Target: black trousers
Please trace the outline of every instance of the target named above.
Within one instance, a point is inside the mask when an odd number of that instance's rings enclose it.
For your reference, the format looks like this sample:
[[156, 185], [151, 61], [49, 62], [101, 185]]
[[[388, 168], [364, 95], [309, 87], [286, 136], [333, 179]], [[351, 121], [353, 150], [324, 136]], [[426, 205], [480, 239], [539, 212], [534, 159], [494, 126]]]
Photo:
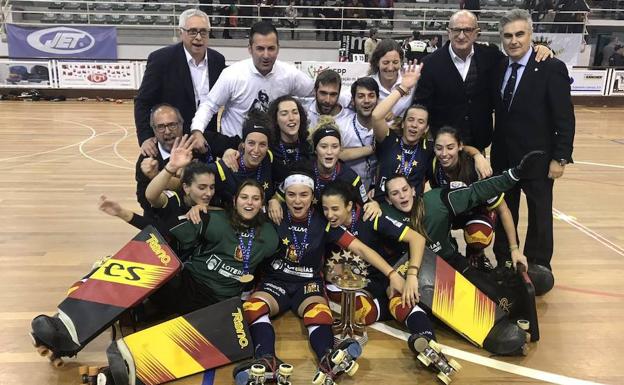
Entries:
[[[517, 227], [519, 219], [519, 210], [521, 191], [525, 193], [528, 209], [528, 221], [526, 238], [524, 244], [524, 253], [529, 263], [538, 264], [551, 269], [550, 264], [553, 252], [553, 218], [552, 213], [553, 191], [553, 180], [545, 177], [540, 179], [528, 180], [522, 180], [511, 189], [505, 193], [505, 199], [513, 218], [517, 236]], [[493, 250], [500, 265], [511, 259], [508, 241], [501, 221], [497, 221], [496, 234]]]

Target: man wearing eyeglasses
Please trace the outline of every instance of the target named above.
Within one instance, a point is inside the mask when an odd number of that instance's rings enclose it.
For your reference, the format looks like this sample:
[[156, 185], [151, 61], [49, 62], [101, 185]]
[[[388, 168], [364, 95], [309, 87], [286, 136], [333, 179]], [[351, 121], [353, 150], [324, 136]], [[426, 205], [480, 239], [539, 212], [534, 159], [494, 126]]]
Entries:
[[[476, 17], [471, 11], [461, 10], [452, 15], [449, 21], [448, 35], [449, 41], [441, 48], [424, 58], [422, 72], [414, 93], [414, 103], [423, 104], [428, 108], [430, 129], [434, 135], [441, 126], [449, 125], [459, 130], [464, 143], [477, 148], [482, 152], [491, 144], [493, 128], [491, 90], [493, 77], [498, 65], [505, 55], [494, 46], [476, 43], [480, 31]], [[537, 60], [539, 61], [550, 55], [551, 51], [545, 47], [539, 45]], [[484, 159], [475, 159], [475, 161], [487, 161]]]
[[[183, 12], [179, 18], [180, 43], [162, 48], [151, 53], [148, 58], [146, 70], [138, 94], [135, 99], [135, 122], [139, 144], [143, 155], [156, 157], [158, 153], [157, 142], [149, 122], [150, 112], [153, 107], [161, 103], [167, 103], [178, 108], [183, 119], [183, 133], [190, 133], [190, 124], [198, 106], [206, 97], [225, 67], [225, 59], [219, 52], [208, 48], [210, 27], [209, 18], [204, 12], [196, 9], [190, 9]], [[215, 117], [208, 125], [209, 130], [216, 131], [217, 126]], [[206, 151], [207, 147], [202, 147], [199, 151]]]
[[[137, 183], [137, 200], [143, 209], [145, 215], [148, 219], [153, 217], [152, 207], [145, 197], [145, 191], [149, 183], [165, 166], [169, 162], [170, 152], [176, 138], [182, 137], [183, 133], [184, 119], [178, 109], [171, 105], [166, 103], [161, 103], [153, 107], [149, 117], [149, 123], [156, 142], [156, 155], [152, 155], [140, 154], [135, 167], [135, 179]], [[212, 152], [220, 156], [224, 154], [227, 149], [237, 147], [238, 141], [225, 136], [216, 132], [210, 132], [207, 137], [210, 139], [210, 145]], [[179, 178], [171, 178], [172, 184], [170, 187], [173, 191], [179, 187]], [[207, 159], [203, 153], [200, 160], [211, 163], [213, 159]], [[227, 158], [224, 162], [229, 165]]]
[[171, 149], [176, 138], [183, 136], [183, 118], [178, 109], [168, 104], [159, 104], [154, 106], [148, 120], [153, 137], [156, 142], [156, 154], [152, 155], [141, 154], [137, 161], [135, 169], [135, 179], [137, 183], [137, 200], [143, 209], [146, 217], [153, 217], [152, 212], [152, 208], [145, 196], [145, 191], [149, 183], [164, 167], [168, 163]]

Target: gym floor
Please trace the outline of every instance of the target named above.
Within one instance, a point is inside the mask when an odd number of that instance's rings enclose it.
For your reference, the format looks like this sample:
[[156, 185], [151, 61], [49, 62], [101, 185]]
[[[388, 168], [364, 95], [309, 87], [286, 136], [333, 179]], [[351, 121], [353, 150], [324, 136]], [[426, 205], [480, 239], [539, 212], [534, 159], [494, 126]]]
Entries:
[[[0, 102], [0, 169], [5, 181], [0, 187], [0, 316], [3, 326], [0, 336], [0, 384], [79, 384], [78, 365], [106, 365], [105, 351], [111, 336], [105, 332], [62, 368], [56, 369], [36, 353], [28, 336], [30, 320], [38, 314], [53, 314], [69, 286], [87, 272], [95, 259], [115, 252], [134, 236], [136, 229], [97, 210], [97, 200], [102, 193], [136, 211], [134, 167], [138, 152], [133, 120], [132, 103], [82, 102]], [[620, 361], [624, 354], [624, 289], [621, 282], [624, 271], [624, 206], [622, 196], [624, 182], [624, 108], [587, 107], [576, 105], [577, 129], [574, 154], [575, 164], [567, 167], [563, 178], [555, 183], [555, 253], [552, 264], [557, 283], [552, 291], [537, 301], [542, 340], [532, 345], [526, 357], [492, 357], [441, 325], [436, 328], [445, 352], [461, 363], [463, 368], [452, 383], [461, 384], [492, 383], [536, 384], [546, 382], [561, 384], [623, 384], [624, 376]], [[418, 383], [436, 384], [435, 374], [421, 367], [406, 345], [406, 335], [398, 324], [390, 322], [369, 327], [369, 341], [359, 362], [360, 368], [354, 378], [340, 378], [340, 384]], [[277, 332], [277, 355], [295, 366], [292, 385], [310, 383], [315, 371], [313, 355], [307, 344], [307, 333], [299, 320], [288, 314], [274, 321]], [[215, 371], [214, 384], [233, 384], [230, 365]], [[208, 384], [209, 378], [198, 375], [176, 382], [182, 384]]]

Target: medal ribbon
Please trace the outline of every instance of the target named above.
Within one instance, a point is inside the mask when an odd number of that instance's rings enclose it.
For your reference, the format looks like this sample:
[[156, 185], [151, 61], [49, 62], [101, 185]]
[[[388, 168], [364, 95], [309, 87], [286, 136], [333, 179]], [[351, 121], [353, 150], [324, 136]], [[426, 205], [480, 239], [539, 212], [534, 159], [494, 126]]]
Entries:
[[303, 256], [304, 251], [307, 246], [307, 242], [308, 236], [310, 229], [312, 211], [310, 208], [308, 211], [306, 231], [305, 230], [302, 243], [300, 245], [296, 232], [292, 228], [292, 218], [289, 210], [287, 210], [288, 222], [288, 227], [290, 228], [293, 244], [294, 242], [296, 257], [297, 255], [297, 262], [300, 262]]
[[412, 167], [412, 165], [419, 151], [418, 143], [417, 145], [416, 145], [410, 158], [408, 162], [406, 163], [407, 154], [405, 149], [404, 146], [402, 138], [400, 141], [401, 153], [401, 164], [400, 168], [403, 173], [403, 175], [407, 176], [411, 173]]
[[[320, 197], [321, 189], [325, 186], [321, 186], [320, 179], [320, 173], [318, 167], [318, 166], [315, 162], [314, 166], [315, 180], [315, 196], [316, 196]], [[338, 165], [336, 164], [332, 173], [330, 177], [330, 181], [334, 181], [336, 179], [337, 173]]]
[[[243, 156], [240, 156], [239, 161], [239, 167], [243, 174], [247, 172], [247, 170], [243, 160]], [[261, 164], [259, 165], [258, 165], [256, 173], [256, 179], [258, 182], [262, 182], [261, 179], [261, 172], [262, 164]]]
[[[288, 164], [290, 161], [287, 151], [283, 143], [281, 141], [279, 144], [280, 150], [284, 156], [285, 160], [285, 164]], [[295, 157], [294, 162], [298, 162], [300, 158], [300, 150], [297, 142], [297, 146], [294, 148], [295, 152]]]
[[249, 274], [249, 264], [251, 256], [252, 246], [253, 241], [255, 234], [255, 229], [253, 228], [248, 231], [249, 237], [246, 246], [244, 243], [242, 233], [238, 236], [239, 241], [239, 245], [243, 256], [243, 275]]

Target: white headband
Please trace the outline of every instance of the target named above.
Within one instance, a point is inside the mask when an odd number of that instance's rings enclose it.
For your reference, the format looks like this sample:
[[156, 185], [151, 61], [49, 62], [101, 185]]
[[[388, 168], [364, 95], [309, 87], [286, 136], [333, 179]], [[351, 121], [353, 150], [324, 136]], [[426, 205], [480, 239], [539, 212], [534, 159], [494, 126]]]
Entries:
[[284, 180], [283, 185], [283, 189], [284, 191], [289, 187], [295, 184], [302, 184], [314, 190], [314, 182], [312, 178], [306, 175], [302, 174], [292, 174], [294, 175], [290, 175]]

